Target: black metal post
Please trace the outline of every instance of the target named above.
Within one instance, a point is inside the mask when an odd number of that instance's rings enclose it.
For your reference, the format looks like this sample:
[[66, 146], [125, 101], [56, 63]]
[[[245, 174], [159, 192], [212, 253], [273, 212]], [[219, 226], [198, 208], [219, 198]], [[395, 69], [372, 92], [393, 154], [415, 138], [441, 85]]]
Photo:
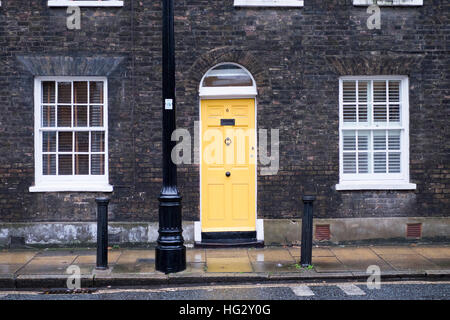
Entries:
[[96, 269], [103, 270], [108, 269], [108, 259], [107, 255], [108, 241], [108, 205], [110, 200], [107, 198], [96, 198], [95, 200], [97, 204], [97, 254]]
[[155, 264], [156, 270], [166, 273], [170, 273], [182, 271], [186, 269], [186, 250], [182, 233], [181, 197], [177, 187], [177, 169], [171, 158], [171, 152], [175, 145], [175, 141], [171, 140], [172, 132], [176, 129], [175, 100], [175, 51], [174, 28], [174, 0], [163, 0], [163, 33], [162, 37], [163, 57], [163, 90], [162, 113], [163, 117], [162, 136], [163, 168], [163, 183], [159, 199], [160, 203], [159, 208], [159, 235], [155, 255]]
[[304, 208], [304, 212], [302, 220], [302, 228], [301, 251], [301, 257], [300, 262], [301, 266], [306, 267], [312, 265], [312, 249], [313, 227], [313, 201], [315, 200], [315, 196], [307, 195], [303, 196]]

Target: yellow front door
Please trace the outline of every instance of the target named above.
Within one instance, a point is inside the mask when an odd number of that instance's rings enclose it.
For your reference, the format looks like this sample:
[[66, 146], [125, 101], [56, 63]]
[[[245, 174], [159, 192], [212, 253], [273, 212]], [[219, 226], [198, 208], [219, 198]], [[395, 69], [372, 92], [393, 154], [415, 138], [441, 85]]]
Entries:
[[202, 232], [251, 231], [256, 231], [255, 176], [256, 153], [255, 130], [255, 99], [230, 99], [228, 100], [201, 100], [202, 149], [201, 158], [202, 163], [201, 176], [201, 216]]

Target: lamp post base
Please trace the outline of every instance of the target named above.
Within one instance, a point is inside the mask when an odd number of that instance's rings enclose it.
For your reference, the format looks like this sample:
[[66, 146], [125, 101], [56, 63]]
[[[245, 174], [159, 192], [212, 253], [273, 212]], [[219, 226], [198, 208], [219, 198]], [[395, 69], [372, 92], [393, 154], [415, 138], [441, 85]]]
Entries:
[[182, 271], [186, 269], [186, 247], [183, 245], [184, 241], [182, 234], [181, 211], [181, 198], [177, 192], [170, 194], [162, 192], [164, 193], [159, 198], [160, 203], [159, 210], [159, 236], [157, 242], [158, 244], [155, 251], [155, 266], [156, 270], [168, 274]]

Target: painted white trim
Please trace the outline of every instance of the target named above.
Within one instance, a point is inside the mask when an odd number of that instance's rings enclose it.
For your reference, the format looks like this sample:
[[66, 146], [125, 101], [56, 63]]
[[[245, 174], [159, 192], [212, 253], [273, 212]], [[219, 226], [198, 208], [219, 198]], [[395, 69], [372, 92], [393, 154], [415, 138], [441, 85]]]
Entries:
[[257, 219], [256, 221], [256, 225], [257, 241], [264, 241], [264, 219]]
[[84, 1], [58, 0], [48, 0], [48, 7], [123, 7], [124, 4], [122, 0], [105, 0], [101, 1], [101, 0]]
[[370, 0], [353, 0], [353, 5], [356, 6], [368, 6], [372, 5], [383, 6], [423, 6], [423, 0], [376, 0], [378, 1]]
[[[409, 80], [407, 76], [345, 76], [339, 78], [339, 184], [336, 185], [336, 190], [397, 190], [414, 190], [417, 185], [410, 183], [409, 168]], [[395, 127], [384, 125], [356, 126], [353, 128], [348, 125], [344, 126], [343, 117], [343, 81], [348, 80], [359, 81], [390, 80], [396, 80], [400, 81], [401, 111], [401, 125]], [[402, 172], [395, 174], [377, 174], [373, 173], [369, 174], [343, 174], [343, 130], [367, 130], [372, 131], [377, 129], [396, 129], [401, 130], [401, 164]], [[372, 108], [369, 112], [373, 112]]]
[[[43, 76], [41, 77], [36, 77], [34, 83], [34, 144], [35, 166], [35, 185], [29, 188], [29, 192], [63, 192], [67, 191], [90, 192], [112, 192], [113, 188], [109, 183], [109, 148], [108, 144], [109, 140], [108, 119], [108, 82], [106, 77], [63, 76]], [[41, 119], [41, 83], [44, 81], [99, 81], [103, 82], [104, 99], [103, 104], [103, 111], [104, 125], [100, 130], [105, 132], [105, 163], [105, 175], [82, 175], [54, 176], [48, 175], [44, 176], [42, 173], [42, 162]], [[95, 127], [83, 128], [77, 128], [71, 127], [66, 129], [69, 131], [85, 131], [83, 130], [95, 131]], [[57, 95], [56, 93], [54, 105], [57, 105]], [[61, 131], [55, 125], [54, 129]], [[55, 108], [55, 117], [57, 111]]]
[[237, 7], [303, 7], [304, 5], [304, 1], [302, 0], [234, 0], [234, 6]]

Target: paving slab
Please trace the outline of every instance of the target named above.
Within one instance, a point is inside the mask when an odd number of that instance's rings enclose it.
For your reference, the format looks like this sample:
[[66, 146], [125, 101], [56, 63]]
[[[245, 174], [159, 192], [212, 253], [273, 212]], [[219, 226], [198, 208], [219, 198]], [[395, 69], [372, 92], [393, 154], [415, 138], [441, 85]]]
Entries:
[[386, 254], [381, 257], [391, 265], [397, 270], [417, 270], [436, 269], [440, 269], [440, 267], [433, 263], [429, 260], [419, 255], [415, 254]]
[[[73, 263], [74, 264], [78, 265], [79, 264], [96, 264], [96, 251], [90, 251], [92, 252], [87, 252], [79, 253], [77, 257]], [[107, 254], [108, 256], [108, 264], [115, 264], [120, 256], [122, 252], [114, 250], [115, 251], [108, 250]]]
[[0, 252], [0, 264], [4, 265], [7, 264], [24, 264], [26, 263], [34, 257], [38, 252], [39, 251], [10, 251], [6, 252]]
[[245, 272], [252, 272], [253, 270], [250, 261], [248, 257], [240, 257], [218, 258], [213, 258], [207, 257], [207, 261], [206, 265], [208, 273], [214, 273], [221, 272], [219, 273], [228, 272], [238, 272], [236, 273]]
[[342, 263], [344, 265], [347, 267], [347, 270], [354, 271], [365, 271], [369, 266], [374, 265], [378, 266], [382, 271], [389, 270], [394, 270], [394, 268], [376, 254], [369, 248], [363, 248], [354, 247], [350, 248], [336, 248], [330, 249]]
[[22, 268], [17, 271], [17, 274], [23, 275], [44, 274], [50, 274], [48, 275], [57, 274], [65, 274], [67, 268], [72, 264], [76, 257], [76, 255], [63, 254], [58, 256], [54, 255], [46, 256], [38, 255], [34, 257], [31, 261]]
[[400, 254], [404, 255], [411, 254], [416, 254], [416, 252], [412, 249], [414, 248], [403, 246], [375, 246], [371, 247], [368, 247], [372, 250], [377, 254], [380, 255], [389, 255]]
[[294, 263], [290, 262], [286, 262], [282, 263], [278, 262], [257, 262], [253, 261], [251, 262], [253, 269], [254, 272], [268, 272], [272, 273], [277, 272], [293, 272], [297, 271], [297, 269]]
[[446, 258], [450, 259], [450, 247], [416, 247], [412, 248], [412, 250], [417, 253], [427, 258], [432, 259], [441, 259]]
[[205, 251], [206, 257], [206, 261], [210, 258], [230, 258], [237, 257], [241, 258], [246, 257], [248, 258], [248, 249], [206, 249]]
[[23, 265], [24, 264], [0, 264], [0, 275], [15, 274]]
[[284, 248], [277, 249], [273, 249], [256, 249], [248, 250], [249, 257], [252, 262], [273, 262], [284, 263], [286, 262], [295, 263], [294, 257], [290, 254], [289, 250]]
[[205, 249], [188, 249], [186, 253], [186, 258], [187, 262], [193, 262], [198, 263], [207, 261], [206, 260], [206, 253]]
[[316, 257], [312, 262], [315, 270], [320, 273], [321, 272], [335, 272], [348, 271], [348, 269], [335, 257]]

